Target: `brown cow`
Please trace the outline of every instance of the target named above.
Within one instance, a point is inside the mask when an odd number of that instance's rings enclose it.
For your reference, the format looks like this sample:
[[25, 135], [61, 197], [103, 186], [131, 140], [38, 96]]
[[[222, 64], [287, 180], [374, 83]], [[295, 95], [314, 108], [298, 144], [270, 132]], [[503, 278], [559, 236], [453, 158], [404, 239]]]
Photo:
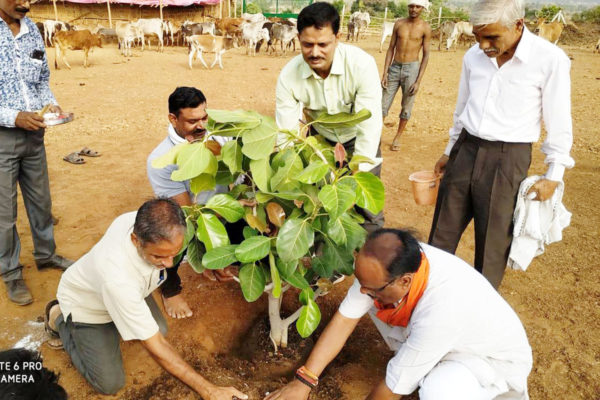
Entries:
[[215, 24], [217, 30], [224, 36], [228, 35], [233, 37], [237, 37], [241, 36], [241, 26], [244, 21], [242, 18], [232, 18], [226, 17], [228, 18], [216, 19]]
[[54, 39], [55, 49], [55, 68], [58, 69], [58, 61], [59, 56], [69, 69], [72, 69], [66, 58], [66, 49], [75, 50], [84, 50], [84, 67], [88, 67], [88, 53], [91, 48], [96, 47], [102, 47], [102, 40], [100, 35], [91, 33], [87, 28], [86, 30], [76, 31], [61, 31], [57, 32]]
[[547, 40], [556, 45], [565, 26], [560, 22], [556, 21], [550, 23], [546, 23], [544, 18], [539, 18], [537, 27], [535, 31], [539, 36]]

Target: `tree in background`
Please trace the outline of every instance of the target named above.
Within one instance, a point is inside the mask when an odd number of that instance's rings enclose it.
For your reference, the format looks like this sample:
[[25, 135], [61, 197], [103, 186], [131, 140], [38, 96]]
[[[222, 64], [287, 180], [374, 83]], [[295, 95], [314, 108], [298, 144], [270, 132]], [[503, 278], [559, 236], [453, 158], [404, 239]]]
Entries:
[[581, 12], [573, 15], [573, 20], [577, 22], [589, 22], [593, 23], [600, 24], [600, 6], [596, 6], [596, 7]]

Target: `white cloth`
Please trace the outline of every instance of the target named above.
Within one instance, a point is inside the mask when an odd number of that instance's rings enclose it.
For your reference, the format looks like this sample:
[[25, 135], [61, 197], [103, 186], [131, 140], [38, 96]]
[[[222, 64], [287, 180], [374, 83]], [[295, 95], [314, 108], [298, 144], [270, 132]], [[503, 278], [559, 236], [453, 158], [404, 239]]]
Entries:
[[382, 162], [382, 158], [377, 156], [381, 139], [382, 123], [382, 90], [377, 65], [373, 57], [358, 47], [339, 43], [336, 48], [330, 73], [325, 79], [316, 74], [304, 60], [302, 55], [298, 55], [285, 65], [278, 78], [276, 89], [276, 122], [281, 129], [298, 130], [303, 108], [311, 121], [315, 119], [322, 113], [334, 114], [342, 112], [352, 113], [367, 109], [371, 112], [371, 117], [351, 127], [334, 129], [315, 124], [318, 133], [331, 141], [345, 143], [355, 138], [355, 153], [370, 158], [376, 164], [362, 163], [358, 167], [363, 171], [370, 170]]
[[544, 252], [545, 245], [562, 240], [562, 230], [569, 226], [572, 214], [562, 205], [562, 198], [564, 190], [564, 184], [560, 181], [551, 198], [543, 202], [529, 199], [527, 193], [534, 184], [543, 178], [539, 176], [531, 176], [522, 181], [520, 186], [513, 218], [514, 225], [512, 242], [507, 265], [511, 268], [525, 271], [533, 259]]
[[536, 143], [540, 137], [542, 118], [547, 134], [541, 149], [546, 156], [545, 163], [549, 165], [545, 178], [556, 181], [561, 181], [565, 168], [571, 168], [575, 163], [569, 155], [573, 140], [571, 115], [570, 60], [561, 49], [549, 42], [533, 34], [525, 28], [513, 58], [499, 68], [495, 58], [490, 58], [476, 45], [467, 51], [464, 57], [453, 126], [449, 131], [450, 139], [445, 151], [448, 156], [463, 127], [473, 135], [489, 141]]
[[159, 328], [144, 299], [166, 280], [166, 270], [161, 270], [151, 265], [141, 258], [130, 238], [137, 212], [130, 212], [116, 218], [98, 243], [87, 253], [64, 272], [58, 286], [57, 297], [64, 319], [71, 315], [72, 321], [93, 324], [114, 323], [123, 340], [146, 340], [158, 332]]
[[430, 4], [428, 0], [409, 0], [408, 5], [417, 5], [422, 7], [426, 9], [426, 10], [430, 10], [429, 9]]
[[[421, 246], [430, 264], [430, 274], [427, 287], [418, 303], [406, 328], [387, 325], [375, 317], [374, 320], [385, 341], [396, 354], [388, 363], [386, 375], [386, 384], [395, 394], [410, 394], [417, 388], [422, 380], [442, 361], [453, 361], [460, 362], [472, 371], [483, 388], [498, 394], [514, 391], [522, 398], [527, 394], [527, 377], [532, 367], [532, 355], [525, 331], [517, 315], [485, 278], [462, 260], [455, 256], [433, 247], [422, 243]], [[368, 312], [372, 315], [376, 312], [371, 298], [360, 292], [360, 285], [357, 279], [339, 308], [340, 313], [348, 318], [359, 318]]]

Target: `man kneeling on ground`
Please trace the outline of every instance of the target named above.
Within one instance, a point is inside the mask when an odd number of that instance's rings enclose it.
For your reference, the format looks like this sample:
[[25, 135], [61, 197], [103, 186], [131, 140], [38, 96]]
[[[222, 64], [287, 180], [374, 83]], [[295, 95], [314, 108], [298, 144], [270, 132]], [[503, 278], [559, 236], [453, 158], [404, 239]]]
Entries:
[[182, 248], [186, 226], [185, 217], [181, 209], [174, 201], [167, 199], [155, 199], [145, 202], [138, 211], [124, 214], [115, 219], [101, 240], [63, 275], [59, 284], [57, 295], [58, 303], [47, 307], [47, 329], [59, 335], [63, 346], [77, 369], [96, 390], [105, 394], [114, 394], [125, 385], [125, 377], [119, 343], [119, 336], [125, 340], [139, 340], [157, 362], [167, 371], [189, 386], [207, 400], [230, 400], [235, 396], [244, 400], [248, 397], [232, 387], [219, 387], [211, 384], [189, 366], [164, 338], [168, 327], [151, 293], [166, 280], [167, 269], [173, 267], [173, 260]]
[[396, 354], [388, 363], [385, 379], [375, 386], [368, 396], [368, 400], [396, 400], [420, 387], [419, 400], [490, 399], [527, 399], [527, 378], [532, 366], [532, 355], [525, 331], [517, 315], [487, 281], [477, 271], [455, 256], [419, 242], [407, 232], [393, 229], [381, 229], [371, 234], [356, 258], [356, 280], [336, 313], [318, 340], [305, 365], [296, 372], [296, 379], [283, 388], [267, 396], [266, 400], [307, 399], [311, 388], [318, 384], [318, 377], [324, 369], [337, 355], [363, 315], [369, 313], [385, 342]]

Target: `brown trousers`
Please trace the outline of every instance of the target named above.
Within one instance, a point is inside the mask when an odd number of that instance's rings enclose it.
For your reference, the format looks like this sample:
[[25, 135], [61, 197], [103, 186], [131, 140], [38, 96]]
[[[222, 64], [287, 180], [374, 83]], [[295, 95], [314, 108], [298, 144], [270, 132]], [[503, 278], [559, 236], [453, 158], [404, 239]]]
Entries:
[[484, 140], [471, 135], [464, 128], [451, 152], [444, 176], [440, 185], [429, 241], [431, 245], [454, 254], [462, 234], [472, 219], [474, 220], [475, 236], [475, 253], [474, 264], [476, 269], [483, 274], [496, 289], [500, 286], [507, 262], [512, 239], [513, 215], [520, 183], [526, 177], [531, 161], [531, 143], [510, 143]]

